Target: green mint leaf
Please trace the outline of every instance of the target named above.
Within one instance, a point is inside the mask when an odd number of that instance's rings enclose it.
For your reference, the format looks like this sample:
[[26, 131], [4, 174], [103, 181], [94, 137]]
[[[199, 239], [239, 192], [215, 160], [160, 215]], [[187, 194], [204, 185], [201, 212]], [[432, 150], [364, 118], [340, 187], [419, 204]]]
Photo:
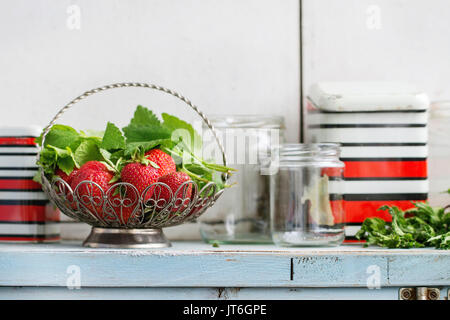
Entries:
[[129, 125], [142, 126], [152, 126], [156, 127], [161, 126], [161, 123], [157, 116], [150, 110], [149, 109], [142, 106], [143, 105], [138, 105], [135, 111], [134, 116], [131, 120]]
[[163, 126], [170, 130], [172, 140], [177, 142], [181, 138], [187, 147], [196, 155], [201, 155], [202, 147], [202, 139], [201, 137], [192, 126], [192, 125], [174, 116], [165, 113], [162, 114], [163, 122]]
[[54, 146], [49, 145], [45, 148], [54, 150], [56, 157], [56, 159], [54, 158], [53, 162], [56, 162], [57, 167], [58, 167], [64, 172], [69, 175], [77, 165], [74, 155], [70, 147], [66, 147], [66, 149], [61, 149]]
[[75, 166], [75, 163], [73, 157], [65, 157], [63, 158], [59, 158], [57, 162], [58, 167], [65, 173], [69, 176], [72, 172]]
[[108, 161], [112, 161], [110, 160], [112, 155], [112, 154], [106, 150], [102, 148], [100, 148], [99, 151], [102, 156], [103, 156], [104, 160]]
[[99, 150], [99, 148], [98, 143], [94, 140], [90, 139], [86, 139], [81, 143], [75, 151], [74, 154], [74, 158], [77, 164], [82, 165], [88, 161], [94, 160], [101, 161], [103, 160], [103, 157]]
[[157, 140], [145, 141], [137, 142], [133, 142], [127, 143], [126, 148], [124, 154], [126, 156], [131, 156], [135, 154], [136, 152], [141, 151], [145, 152], [159, 146], [164, 146], [171, 147], [172, 143], [170, 139], [155, 139]]
[[101, 148], [112, 151], [115, 150], [125, 149], [126, 145], [125, 140], [125, 138], [119, 128], [112, 123], [108, 122], [101, 144]]
[[122, 129], [127, 139], [127, 143], [138, 142], [148, 142], [154, 140], [165, 139], [170, 138], [171, 133], [168, 129], [158, 126], [146, 126], [134, 125], [130, 125]]
[[[51, 145], [58, 148], [64, 149], [67, 147], [73, 148], [80, 136], [80, 134], [74, 129], [69, 126], [64, 125], [56, 124], [50, 130], [45, 139], [45, 146]], [[42, 137], [37, 141], [42, 143]]]
[[41, 172], [39, 169], [33, 177], [33, 181], [34, 181], [42, 185], [42, 181]]

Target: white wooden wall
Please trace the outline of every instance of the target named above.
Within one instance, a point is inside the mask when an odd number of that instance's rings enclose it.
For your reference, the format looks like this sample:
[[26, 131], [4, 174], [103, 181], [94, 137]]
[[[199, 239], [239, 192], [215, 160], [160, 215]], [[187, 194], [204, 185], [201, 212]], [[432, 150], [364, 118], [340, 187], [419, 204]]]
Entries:
[[311, 84], [317, 81], [362, 81], [366, 80], [411, 82], [426, 91], [432, 100], [450, 99], [450, 2], [446, 0], [319, 0], [303, 0], [302, 4], [303, 18], [303, 87], [307, 90]]
[[[151, 82], [174, 89], [187, 96], [207, 114], [275, 114], [285, 116], [288, 128], [287, 136], [290, 141], [298, 141], [300, 111], [299, 84], [299, 0], [95, 0], [17, 0], [13, 1], [0, 1], [0, 126], [35, 124], [42, 126], [47, 124], [59, 108], [86, 90], [112, 82], [135, 81]], [[159, 111], [174, 113], [191, 121], [197, 118], [184, 105], [173, 98], [141, 89], [125, 90], [118, 92], [111, 92], [92, 97], [66, 113], [60, 121], [80, 128], [103, 128], [108, 120], [124, 125], [129, 120], [136, 105], [140, 103]], [[63, 235], [83, 238], [88, 230], [87, 226], [70, 227], [71, 233], [64, 223]], [[181, 227], [183, 237], [198, 237], [197, 228]], [[176, 227], [166, 230], [170, 238], [177, 238], [180, 234]]]
[[[302, 0], [302, 53], [303, 59], [302, 74], [304, 97], [307, 95], [310, 85], [318, 81], [396, 81], [412, 83], [429, 95], [431, 101], [450, 100], [450, 1], [444, 0]], [[430, 202], [434, 205], [444, 206], [450, 202], [450, 198], [441, 192], [450, 187], [450, 150], [444, 151], [442, 147], [450, 145], [442, 140], [437, 148], [435, 143], [430, 144], [428, 164], [430, 183]], [[439, 130], [445, 130], [437, 135], [432, 133], [439, 129], [431, 128], [432, 138], [439, 136], [444, 139], [450, 137], [450, 125], [445, 126], [441, 124]]]
[[[0, 2], [0, 125], [46, 124], [61, 106], [85, 90], [111, 82], [134, 81], [152, 82], [175, 89], [186, 95], [208, 114], [278, 114], [286, 117], [288, 141], [298, 141], [300, 112], [300, 33], [299, 0], [95, 0], [17, 0]], [[429, 93], [432, 100], [450, 99], [450, 2], [442, 0], [302, 0], [303, 57], [302, 84], [304, 96], [312, 82], [328, 80], [395, 80], [415, 83]], [[61, 121], [81, 128], [102, 128], [108, 119], [124, 125], [136, 104], [141, 103], [157, 110], [175, 113], [189, 120], [196, 119], [182, 104], [161, 94], [131, 89], [130, 91], [112, 92], [90, 99], [67, 113]], [[179, 234], [176, 228], [166, 230], [175, 237]], [[189, 237], [198, 237], [194, 229]]]

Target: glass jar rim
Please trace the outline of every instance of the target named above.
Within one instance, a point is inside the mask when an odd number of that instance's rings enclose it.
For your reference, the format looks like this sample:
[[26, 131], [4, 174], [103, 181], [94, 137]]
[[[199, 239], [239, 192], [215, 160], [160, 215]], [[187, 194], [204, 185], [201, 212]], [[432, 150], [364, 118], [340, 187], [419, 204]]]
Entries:
[[275, 128], [284, 129], [284, 117], [276, 115], [208, 115], [209, 120], [214, 126], [218, 128]]
[[338, 143], [288, 143], [278, 146], [278, 152], [280, 165], [292, 165], [296, 163], [300, 164], [303, 163], [312, 163], [335, 162], [343, 166], [343, 163], [339, 161], [340, 151], [340, 144]]

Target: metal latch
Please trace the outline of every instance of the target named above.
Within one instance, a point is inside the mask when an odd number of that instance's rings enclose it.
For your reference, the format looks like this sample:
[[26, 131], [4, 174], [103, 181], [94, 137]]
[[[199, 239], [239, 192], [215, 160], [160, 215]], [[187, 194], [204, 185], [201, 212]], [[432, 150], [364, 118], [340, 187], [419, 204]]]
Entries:
[[401, 288], [399, 291], [399, 299], [402, 300], [439, 300], [440, 296], [440, 290], [437, 288], [421, 287], [418, 287], [414, 288]]

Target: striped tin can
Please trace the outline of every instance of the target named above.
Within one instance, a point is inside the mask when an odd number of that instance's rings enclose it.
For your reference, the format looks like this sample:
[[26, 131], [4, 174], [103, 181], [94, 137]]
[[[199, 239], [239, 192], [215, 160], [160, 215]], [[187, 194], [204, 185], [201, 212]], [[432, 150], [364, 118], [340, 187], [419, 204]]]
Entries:
[[42, 190], [40, 184], [32, 180], [37, 171], [36, 158], [38, 150], [35, 139], [41, 132], [40, 128], [32, 126], [26, 127], [0, 127], [0, 241], [5, 242], [52, 242], [60, 240], [59, 211], [54, 208]]
[[429, 103], [427, 95], [406, 84], [392, 83], [319, 83], [312, 86], [307, 100], [306, 117], [306, 140], [310, 142], [341, 142], [341, 161], [345, 162], [344, 177], [344, 200], [346, 215], [346, 242], [358, 241], [355, 236], [365, 218], [378, 217], [390, 222], [391, 218], [387, 212], [377, 210], [383, 205], [394, 205], [402, 209], [412, 208], [414, 201], [426, 201], [428, 194], [427, 161], [427, 123]]

